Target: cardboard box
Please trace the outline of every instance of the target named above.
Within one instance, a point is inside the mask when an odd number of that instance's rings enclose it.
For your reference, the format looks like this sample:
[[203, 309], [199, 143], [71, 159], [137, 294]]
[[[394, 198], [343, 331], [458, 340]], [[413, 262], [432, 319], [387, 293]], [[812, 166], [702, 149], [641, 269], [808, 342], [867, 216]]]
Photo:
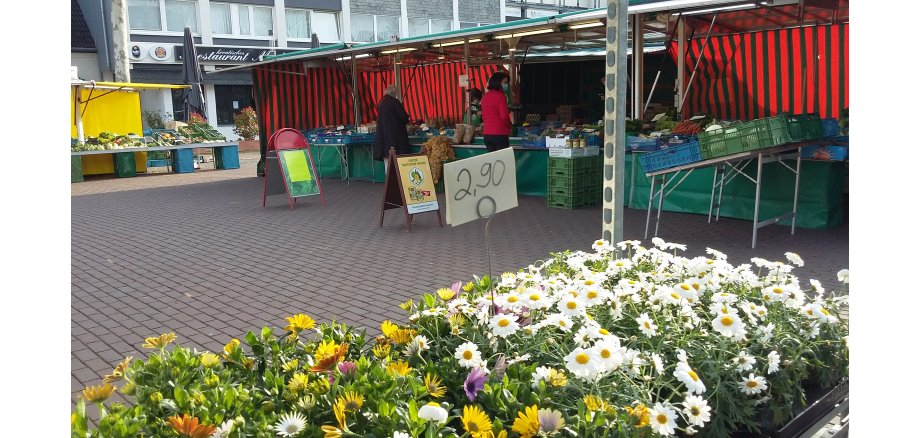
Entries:
[[574, 158], [586, 156], [585, 155], [586, 148], [566, 148], [555, 147], [551, 148], [548, 148], [549, 153], [549, 157], [570, 158]]
[[558, 138], [546, 136], [546, 148], [564, 148], [566, 145], [566, 141], [569, 137]]

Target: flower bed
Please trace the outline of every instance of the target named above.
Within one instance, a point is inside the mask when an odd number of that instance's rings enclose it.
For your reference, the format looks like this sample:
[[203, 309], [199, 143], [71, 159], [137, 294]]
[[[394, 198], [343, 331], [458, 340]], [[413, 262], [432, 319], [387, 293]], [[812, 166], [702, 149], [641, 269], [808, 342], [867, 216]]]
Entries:
[[[784, 424], [804, 401], [807, 384], [829, 388], [846, 379], [848, 372], [847, 324], [838, 315], [847, 308], [846, 297], [827, 296], [818, 281], [801, 290], [789, 264], [753, 258], [752, 265], [731, 266], [719, 251], [707, 250], [711, 257], [686, 258], [675, 255], [685, 247], [654, 239], [655, 247], [646, 250], [634, 241], [617, 244], [624, 258], [616, 258], [613, 246], [598, 240], [594, 253], [566, 252], [495, 280], [486, 277], [447, 288], [400, 305], [409, 313], [408, 326], [385, 321], [376, 339], [337, 323], [318, 325], [306, 314], [289, 317], [283, 334], [269, 327], [245, 335], [247, 346], [233, 338], [218, 355], [171, 345], [175, 335], [148, 338], [144, 346], [154, 350], [145, 361], [124, 360], [98, 387], [87, 388], [72, 417], [74, 436], [307, 437], [369, 436], [382, 437], [650, 436], [675, 434], [726, 437], [738, 431], [759, 432], [766, 415], [768, 427]], [[132, 406], [105, 403], [115, 387], [135, 402]], [[97, 404], [101, 418], [97, 428], [89, 428], [85, 403]], [[787, 252], [788, 262], [801, 266], [800, 257]]]

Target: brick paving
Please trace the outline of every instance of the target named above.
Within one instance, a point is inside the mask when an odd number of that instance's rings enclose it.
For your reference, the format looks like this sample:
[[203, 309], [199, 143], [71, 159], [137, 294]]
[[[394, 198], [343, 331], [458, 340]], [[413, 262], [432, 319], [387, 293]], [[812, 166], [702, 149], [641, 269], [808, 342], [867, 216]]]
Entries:
[[[123, 179], [95, 178], [72, 185], [71, 349], [72, 403], [85, 385], [96, 384], [126, 355], [145, 356], [140, 346], [145, 337], [175, 331], [182, 346], [219, 351], [229, 339], [266, 325], [281, 327], [285, 316], [304, 311], [319, 321], [335, 320], [375, 331], [383, 319], [404, 320], [406, 315], [397, 307], [398, 303], [487, 271], [482, 222], [440, 229], [434, 214], [423, 214], [415, 218], [412, 233], [407, 232], [401, 211], [389, 210], [382, 229], [377, 226], [382, 185], [354, 181], [349, 188], [338, 180], [323, 180], [328, 207], [323, 207], [317, 197], [300, 200], [290, 212], [283, 196], [269, 197], [268, 208], [261, 208], [262, 179], [254, 176], [257, 156], [243, 154], [241, 169], [183, 174], [149, 175]], [[666, 240], [688, 244], [688, 256], [704, 254], [707, 245], [727, 253], [732, 264], [746, 263], [753, 256], [779, 260], [787, 250], [799, 253], [807, 263], [796, 271], [803, 283], [812, 277], [821, 281], [828, 290], [838, 290], [836, 271], [848, 266], [848, 223], [829, 231], [799, 230], [791, 237], [788, 227], [772, 226], [760, 230], [757, 250], [750, 249], [751, 222], [728, 219], [709, 225], [705, 216], [664, 212], [659, 236]], [[515, 270], [563, 249], [590, 250], [590, 243], [600, 236], [601, 216], [600, 206], [572, 211], [547, 208], [543, 197], [520, 197], [520, 207], [498, 215], [491, 224], [494, 274]], [[644, 230], [645, 210], [625, 210], [625, 238], [641, 240]]]

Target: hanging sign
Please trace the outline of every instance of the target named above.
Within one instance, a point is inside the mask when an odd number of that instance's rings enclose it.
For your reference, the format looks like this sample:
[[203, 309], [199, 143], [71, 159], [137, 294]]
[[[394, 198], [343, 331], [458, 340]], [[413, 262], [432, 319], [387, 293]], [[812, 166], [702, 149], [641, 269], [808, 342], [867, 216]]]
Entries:
[[467, 75], [459, 75], [459, 86], [463, 88], [469, 87], [469, 76]]
[[405, 214], [408, 231], [412, 230], [412, 216], [424, 212], [435, 211], [438, 217], [439, 225], [443, 226], [427, 154], [395, 155], [395, 149], [390, 148], [389, 157], [380, 216], [380, 224], [382, 228], [385, 211], [391, 209], [402, 209]]
[[447, 206], [446, 216], [448, 224], [456, 226], [482, 218], [488, 218], [495, 214], [518, 206], [516, 183], [516, 172], [514, 152], [511, 148], [505, 148], [500, 150], [444, 164], [445, 193]]

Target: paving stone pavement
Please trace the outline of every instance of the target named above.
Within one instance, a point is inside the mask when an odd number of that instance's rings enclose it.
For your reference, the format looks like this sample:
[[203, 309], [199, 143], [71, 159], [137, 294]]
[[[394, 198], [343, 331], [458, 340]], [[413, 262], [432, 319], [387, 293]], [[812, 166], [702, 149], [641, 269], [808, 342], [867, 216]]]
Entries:
[[[144, 357], [143, 338], [174, 331], [183, 346], [219, 351], [229, 339], [266, 325], [281, 327], [285, 316], [305, 311], [319, 321], [335, 320], [376, 331], [383, 319], [404, 321], [407, 315], [397, 307], [400, 302], [487, 272], [482, 222], [439, 229], [435, 214], [422, 214], [413, 221], [413, 232], [408, 234], [401, 211], [388, 211], [382, 229], [378, 225], [382, 184], [322, 180], [328, 207], [323, 207], [317, 197], [300, 200], [291, 212], [283, 195], [270, 197], [266, 208], [261, 207], [262, 179], [254, 176], [256, 156], [244, 153], [240, 170], [203, 170], [190, 174], [159, 174], [120, 179], [95, 177], [72, 185], [71, 294], [72, 404], [84, 386], [98, 383], [125, 355]], [[795, 271], [804, 283], [811, 277], [820, 280], [828, 290], [839, 290], [835, 272], [848, 266], [848, 224], [826, 231], [799, 229], [793, 237], [788, 227], [772, 226], [760, 230], [757, 249], [750, 249], [751, 222], [728, 219], [709, 225], [705, 216], [664, 212], [659, 235], [665, 240], [687, 244], [689, 257], [704, 254], [707, 246], [724, 251], [732, 264], [747, 263], [752, 256], [781, 260], [785, 251], [798, 252], [806, 263]], [[519, 207], [495, 217], [491, 225], [494, 274], [518, 269], [563, 249], [586, 250], [601, 233], [601, 207], [572, 210], [547, 208], [543, 197], [520, 197]], [[627, 239], [642, 239], [646, 211], [625, 209], [624, 232]]]

